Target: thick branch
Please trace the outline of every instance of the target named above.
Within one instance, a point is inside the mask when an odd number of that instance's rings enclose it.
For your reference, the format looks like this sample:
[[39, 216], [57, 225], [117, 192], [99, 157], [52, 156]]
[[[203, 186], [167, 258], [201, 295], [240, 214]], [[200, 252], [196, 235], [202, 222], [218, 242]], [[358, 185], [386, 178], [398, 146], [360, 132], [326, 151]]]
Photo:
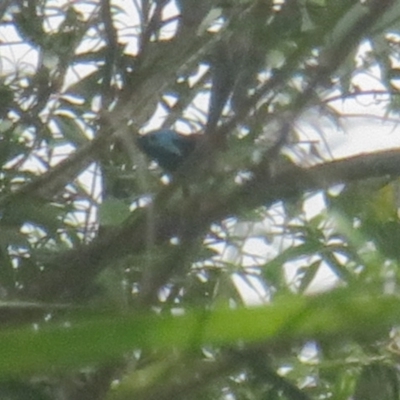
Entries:
[[[210, 224], [245, 212], [260, 206], [268, 206], [278, 201], [283, 201], [310, 191], [323, 190], [340, 183], [348, 183], [372, 177], [400, 176], [400, 149], [364, 155], [360, 155], [315, 166], [311, 168], [302, 168], [290, 163], [271, 177], [267, 172], [258, 171], [253, 180], [224, 196], [213, 189], [196, 199], [183, 200], [170, 204], [165, 193], [172, 190], [168, 187], [160, 195], [166, 202], [155, 201], [154, 209], [148, 214], [146, 209], [138, 209], [126, 224], [113, 233], [94, 240], [91, 244], [59, 254], [46, 263], [47, 267], [42, 277], [27, 292], [28, 296], [44, 300], [53, 300], [66, 298], [81, 298], [97, 274], [110, 263], [130, 254], [137, 254], [144, 251], [148, 243], [146, 234], [149, 223], [152, 227], [152, 245], [168, 244], [170, 238], [182, 235], [194, 237], [200, 237], [205, 234]], [[199, 206], [193, 207], [193, 200]], [[152, 219], [147, 221], [150, 214]], [[188, 210], [184, 214], [181, 210]]]

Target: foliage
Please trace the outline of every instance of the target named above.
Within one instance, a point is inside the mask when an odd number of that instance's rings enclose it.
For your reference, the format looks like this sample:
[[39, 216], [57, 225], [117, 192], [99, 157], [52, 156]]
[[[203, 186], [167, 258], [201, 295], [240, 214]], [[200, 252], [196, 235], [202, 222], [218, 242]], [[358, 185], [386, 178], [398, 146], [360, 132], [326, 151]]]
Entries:
[[[400, 7], [395, 0], [227, 0], [155, 0], [109, 1], [3, 0], [0, 5], [0, 191], [0, 399], [258, 399], [398, 399], [399, 251], [398, 184], [400, 153], [395, 149], [332, 159], [329, 154], [329, 135], [349, 120], [337, 103], [353, 106], [357, 100], [379, 104], [379, 118], [395, 119], [398, 113], [398, 68], [400, 33]], [[200, 144], [173, 176], [164, 173], [139, 152], [136, 138], [156, 128], [173, 129], [185, 134], [198, 134]], [[372, 87], [362, 83], [371, 76], [380, 83]]]

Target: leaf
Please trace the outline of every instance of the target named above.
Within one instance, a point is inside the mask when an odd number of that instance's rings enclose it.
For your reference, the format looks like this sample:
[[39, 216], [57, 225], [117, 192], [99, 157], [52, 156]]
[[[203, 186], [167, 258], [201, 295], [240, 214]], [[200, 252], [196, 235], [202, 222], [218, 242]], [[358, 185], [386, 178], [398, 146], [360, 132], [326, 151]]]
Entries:
[[354, 400], [395, 400], [399, 399], [399, 376], [396, 368], [394, 367], [377, 362], [363, 367], [362, 371], [357, 381], [355, 391], [353, 396]]
[[194, 341], [197, 346], [199, 340], [206, 345], [231, 345], [237, 343], [252, 343], [262, 341], [276, 345], [280, 342], [288, 344], [305, 338], [328, 339], [332, 342], [359, 338], [370, 339], [390, 328], [394, 324], [400, 324], [400, 301], [396, 296], [388, 297], [366, 296], [352, 288], [344, 289], [308, 298], [290, 295], [279, 298], [274, 304], [262, 307], [242, 308], [234, 310], [224, 309], [192, 311], [178, 317], [168, 316], [125, 314], [109, 314], [85, 311], [72, 314], [69, 320], [62, 324], [54, 322], [43, 325], [37, 330], [27, 327], [3, 329], [0, 333], [0, 374], [8, 374], [34, 371], [38, 372], [60, 367], [71, 367], [108, 359], [136, 348], [159, 350], [189, 349]]
[[65, 140], [65, 144], [70, 144], [79, 147], [87, 143], [88, 140], [82, 126], [77, 123], [78, 117], [74, 115], [70, 116], [62, 114], [63, 110], [60, 110], [57, 114], [53, 116], [53, 120], [58, 126], [61, 133]]
[[302, 276], [300, 285], [299, 290], [300, 293], [304, 293], [308, 287], [312, 282], [316, 276], [320, 268], [321, 264], [321, 260], [317, 260], [309, 265], [305, 268], [304, 269], [304, 275]]
[[99, 210], [99, 220], [101, 225], [110, 226], [118, 226], [129, 217], [130, 213], [129, 207], [122, 201], [118, 199], [114, 198], [108, 198], [100, 205]]
[[42, 228], [53, 235], [56, 235], [56, 231], [62, 224], [61, 218], [65, 213], [65, 209], [59, 205], [48, 203], [46, 203], [40, 199], [27, 196], [20, 196], [16, 199], [4, 209], [2, 217], [2, 223], [6, 226], [19, 226], [25, 223], [31, 223]]

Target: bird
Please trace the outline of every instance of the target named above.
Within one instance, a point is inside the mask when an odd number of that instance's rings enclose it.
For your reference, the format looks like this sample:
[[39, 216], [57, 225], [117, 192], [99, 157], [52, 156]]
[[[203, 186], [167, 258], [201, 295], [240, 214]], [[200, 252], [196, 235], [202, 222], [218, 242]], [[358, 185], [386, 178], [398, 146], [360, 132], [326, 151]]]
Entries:
[[172, 129], [158, 129], [143, 135], [138, 135], [136, 142], [139, 149], [158, 164], [165, 172], [172, 173], [179, 169], [179, 168], [195, 149], [199, 140], [202, 135], [198, 134], [184, 135]]

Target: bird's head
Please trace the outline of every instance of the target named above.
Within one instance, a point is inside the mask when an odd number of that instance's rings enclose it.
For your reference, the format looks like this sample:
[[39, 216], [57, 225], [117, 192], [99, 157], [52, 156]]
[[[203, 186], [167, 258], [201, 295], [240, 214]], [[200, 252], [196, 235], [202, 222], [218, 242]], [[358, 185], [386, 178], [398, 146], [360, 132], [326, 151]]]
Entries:
[[159, 165], [161, 167], [168, 172], [174, 172], [185, 160], [195, 148], [198, 137], [198, 135], [183, 135], [171, 129], [159, 129], [137, 137], [137, 145], [148, 157], [155, 160]]

